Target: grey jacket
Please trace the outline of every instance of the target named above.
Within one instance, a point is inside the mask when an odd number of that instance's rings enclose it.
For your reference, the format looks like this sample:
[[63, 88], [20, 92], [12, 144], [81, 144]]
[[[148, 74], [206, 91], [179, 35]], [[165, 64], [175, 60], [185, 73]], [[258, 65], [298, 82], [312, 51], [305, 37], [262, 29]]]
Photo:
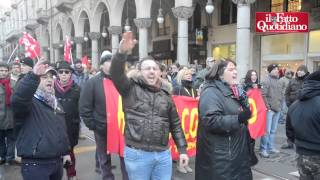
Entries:
[[262, 83], [262, 95], [264, 99], [268, 110], [273, 110], [271, 111], [279, 112], [281, 109], [282, 91], [282, 87], [280, 82], [278, 78], [268, 75], [262, 80], [261, 85]]
[[[6, 96], [5, 90], [3, 86], [1, 84], [0, 86], [0, 130], [2, 130], [13, 129], [14, 125], [13, 114], [10, 106], [8, 107], [7, 107], [5, 102]], [[10, 82], [11, 89], [13, 95], [13, 91], [14, 83], [12, 82]]]

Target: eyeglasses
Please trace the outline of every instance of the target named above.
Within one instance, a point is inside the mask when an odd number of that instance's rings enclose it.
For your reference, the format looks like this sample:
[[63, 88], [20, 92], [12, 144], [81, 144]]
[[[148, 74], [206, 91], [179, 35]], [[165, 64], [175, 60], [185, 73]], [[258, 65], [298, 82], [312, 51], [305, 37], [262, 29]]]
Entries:
[[70, 74], [70, 71], [68, 70], [59, 70], [58, 73], [61, 74], [65, 73], [66, 74]]
[[159, 67], [152, 67], [151, 66], [147, 67], [141, 68], [142, 71], [150, 71], [151, 70], [156, 71], [160, 70]]

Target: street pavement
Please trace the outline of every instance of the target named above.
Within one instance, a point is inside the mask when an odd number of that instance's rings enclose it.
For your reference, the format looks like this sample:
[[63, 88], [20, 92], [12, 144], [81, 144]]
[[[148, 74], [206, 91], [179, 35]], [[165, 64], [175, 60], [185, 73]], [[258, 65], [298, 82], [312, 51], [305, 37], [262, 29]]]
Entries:
[[[258, 155], [259, 159], [259, 163], [253, 168], [253, 172], [254, 180], [284, 180], [288, 179], [293, 180], [299, 179], [288, 173], [291, 173], [297, 171], [296, 166], [296, 160], [295, 162], [296, 155], [293, 150], [282, 150], [279, 154], [273, 155], [268, 159], [261, 159]], [[95, 151], [95, 143], [93, 137], [94, 137], [92, 132], [85, 128], [83, 128], [82, 132], [87, 138], [84, 140], [79, 140], [79, 145], [75, 148], [76, 158], [76, 167], [78, 176], [80, 180], [101, 180], [100, 175], [95, 172], [95, 157], [94, 159]], [[0, 165], [0, 173], [2, 176], [2, 178], [0, 174], [0, 180], [21, 180], [20, 170], [20, 166], [10, 166]], [[174, 163], [173, 172], [173, 180], [194, 180], [194, 173], [183, 174], [177, 171]], [[280, 151], [280, 147], [285, 141], [285, 134], [284, 125], [279, 125], [277, 134], [276, 139], [276, 143]], [[119, 160], [118, 156], [114, 155], [112, 157], [112, 162], [116, 167], [113, 171], [117, 180], [122, 180], [121, 176]], [[190, 165], [194, 170], [194, 160], [192, 157]], [[257, 156], [258, 154], [259, 140], [257, 140], [256, 145]], [[66, 177], [63, 178], [66, 180]]]

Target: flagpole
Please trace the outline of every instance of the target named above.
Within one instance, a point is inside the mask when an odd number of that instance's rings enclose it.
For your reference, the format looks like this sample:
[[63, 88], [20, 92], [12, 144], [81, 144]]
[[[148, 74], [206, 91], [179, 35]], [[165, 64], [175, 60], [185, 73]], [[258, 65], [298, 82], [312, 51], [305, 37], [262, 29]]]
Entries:
[[70, 55], [71, 59], [70, 57], [71, 61], [71, 65], [73, 65], [74, 64], [72, 54], [72, 47], [71, 45], [70, 51]]
[[39, 63], [40, 60], [34, 48], [32, 48], [32, 49], [36, 56]]
[[9, 64], [13, 55], [17, 49], [19, 45], [18, 43], [15, 48], [9, 58], [7, 62], [7, 64]]

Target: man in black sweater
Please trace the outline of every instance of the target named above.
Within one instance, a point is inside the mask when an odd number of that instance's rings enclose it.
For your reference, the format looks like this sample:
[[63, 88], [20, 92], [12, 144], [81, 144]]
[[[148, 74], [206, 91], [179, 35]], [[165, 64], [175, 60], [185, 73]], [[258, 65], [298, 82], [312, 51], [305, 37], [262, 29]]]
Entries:
[[303, 83], [301, 91], [297, 101], [294, 102], [289, 108], [287, 116], [287, 121], [289, 129], [293, 132], [288, 138], [291, 141], [295, 143], [296, 147], [296, 151], [298, 155], [297, 163], [300, 176], [300, 180], [309, 180], [313, 179], [317, 180], [320, 179], [320, 115], [320, 71], [316, 71], [308, 76]]

